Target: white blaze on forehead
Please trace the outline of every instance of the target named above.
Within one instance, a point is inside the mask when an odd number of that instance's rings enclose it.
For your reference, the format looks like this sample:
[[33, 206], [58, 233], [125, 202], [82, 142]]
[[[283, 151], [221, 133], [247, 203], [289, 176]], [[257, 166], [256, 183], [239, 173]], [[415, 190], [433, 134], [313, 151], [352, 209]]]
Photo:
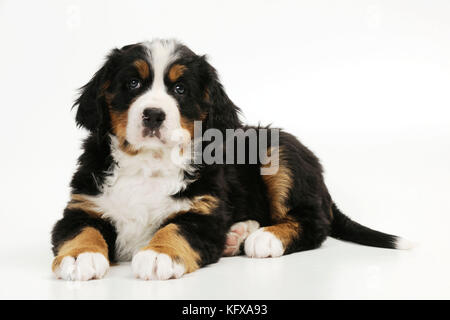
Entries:
[[147, 49], [150, 57], [150, 61], [153, 69], [154, 74], [154, 78], [152, 88], [164, 88], [164, 76], [168, 66], [177, 59], [176, 49], [177, 43], [173, 40], [154, 40], [151, 42], [147, 42], [143, 44]]
[[[167, 91], [164, 81], [164, 77], [170, 65], [178, 58], [176, 50], [178, 45], [176, 41], [172, 40], [153, 40], [155, 41], [142, 43], [147, 50], [148, 58], [154, 76], [153, 81], [148, 90], [141, 95], [131, 105], [128, 112], [127, 137], [128, 142], [138, 148], [144, 147], [153, 148], [161, 145], [161, 143], [168, 144], [179, 143], [182, 141], [174, 141], [174, 132], [181, 129], [179, 112], [177, 102]], [[160, 129], [161, 140], [154, 138], [143, 137], [142, 113], [145, 108], [161, 108], [165, 113], [166, 117]]]

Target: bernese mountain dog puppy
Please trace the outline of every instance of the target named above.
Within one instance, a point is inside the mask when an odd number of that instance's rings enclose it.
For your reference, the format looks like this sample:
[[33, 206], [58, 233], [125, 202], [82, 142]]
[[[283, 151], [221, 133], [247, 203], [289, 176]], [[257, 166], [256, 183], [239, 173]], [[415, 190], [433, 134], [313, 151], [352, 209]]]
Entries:
[[[76, 124], [90, 131], [71, 182], [71, 197], [60, 220], [53, 226], [52, 237], [54, 258], [52, 269], [56, 277], [68, 280], [86, 280], [103, 277], [113, 261], [130, 261], [135, 277], [146, 280], [178, 278], [223, 257], [243, 253], [252, 258], [278, 257], [285, 254], [316, 248], [329, 236], [366, 245], [387, 248], [406, 248], [407, 240], [367, 228], [349, 219], [337, 208], [325, 186], [321, 166], [315, 155], [290, 134], [280, 131], [275, 142], [266, 128], [243, 126], [238, 115], [240, 110], [228, 97], [218, 79], [216, 71], [203, 56], [199, 56], [178, 41], [157, 39], [112, 50], [103, 65], [83, 88], [77, 102]], [[248, 134], [244, 140], [244, 161], [194, 162], [195, 154], [204, 152], [209, 145], [192, 143], [199, 126], [200, 136], [211, 129], [224, 133], [230, 130], [252, 130], [267, 138], [266, 155], [277, 154], [277, 168], [269, 174], [261, 174], [268, 164], [260, 159], [255, 163], [250, 163], [252, 148]], [[220, 147], [210, 154], [217, 155], [231, 151]], [[238, 160], [236, 155], [231, 155], [232, 160]]]

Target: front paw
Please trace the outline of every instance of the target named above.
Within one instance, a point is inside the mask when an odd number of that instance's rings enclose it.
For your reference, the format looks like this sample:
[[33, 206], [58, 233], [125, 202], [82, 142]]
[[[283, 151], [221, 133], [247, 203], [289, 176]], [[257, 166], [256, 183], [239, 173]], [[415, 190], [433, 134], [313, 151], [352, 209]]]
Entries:
[[53, 266], [53, 271], [57, 278], [67, 280], [71, 280], [84, 281], [92, 279], [100, 279], [105, 275], [109, 267], [109, 263], [103, 254], [92, 252], [84, 252], [75, 257], [71, 256], [59, 257], [59, 256], [54, 259]]
[[135, 254], [132, 260], [132, 268], [134, 275], [138, 278], [145, 280], [165, 280], [173, 278], [179, 278], [186, 273], [184, 265], [175, 261], [168, 255], [163, 253], [159, 253], [150, 249], [142, 250]]

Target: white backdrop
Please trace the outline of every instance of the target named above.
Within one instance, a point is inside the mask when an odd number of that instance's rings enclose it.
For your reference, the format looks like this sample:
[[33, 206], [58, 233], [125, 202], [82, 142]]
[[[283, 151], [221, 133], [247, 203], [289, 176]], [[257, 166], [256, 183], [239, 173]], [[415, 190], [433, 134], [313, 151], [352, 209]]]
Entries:
[[[248, 123], [274, 124], [294, 134], [317, 154], [325, 167], [327, 184], [337, 204], [352, 218], [369, 226], [408, 237], [439, 252], [448, 252], [450, 219], [450, 1], [260, 1], [65, 1], [4, 1], [0, 2], [0, 56], [1, 149], [0, 166], [1, 222], [0, 243], [4, 264], [23, 252], [36, 258], [44, 255], [50, 265], [49, 237], [52, 225], [60, 217], [69, 195], [69, 183], [76, 164], [81, 139], [86, 133], [75, 127], [72, 105], [78, 87], [86, 83], [101, 64], [109, 49], [152, 38], [176, 37], [198, 53], [206, 54], [217, 69], [228, 94], [242, 110]], [[448, 264], [449, 259], [436, 253], [429, 265]]]

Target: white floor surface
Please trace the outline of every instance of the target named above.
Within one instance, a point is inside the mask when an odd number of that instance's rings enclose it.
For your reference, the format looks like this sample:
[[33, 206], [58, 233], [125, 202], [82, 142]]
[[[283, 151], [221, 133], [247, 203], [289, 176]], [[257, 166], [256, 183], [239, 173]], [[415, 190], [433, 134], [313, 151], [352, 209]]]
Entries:
[[252, 259], [245, 257], [222, 258], [219, 262], [178, 279], [165, 281], [143, 281], [133, 278], [129, 262], [111, 267], [104, 279], [85, 282], [67, 282], [55, 279], [50, 271], [51, 256], [34, 249], [25, 256], [18, 252], [7, 254], [7, 263], [2, 265], [0, 276], [0, 299], [24, 298], [29, 299], [421, 299], [444, 299], [450, 297], [450, 252], [428, 247], [424, 244], [411, 251], [398, 251], [365, 247], [330, 239], [320, 249], [290, 255], [273, 259]]

